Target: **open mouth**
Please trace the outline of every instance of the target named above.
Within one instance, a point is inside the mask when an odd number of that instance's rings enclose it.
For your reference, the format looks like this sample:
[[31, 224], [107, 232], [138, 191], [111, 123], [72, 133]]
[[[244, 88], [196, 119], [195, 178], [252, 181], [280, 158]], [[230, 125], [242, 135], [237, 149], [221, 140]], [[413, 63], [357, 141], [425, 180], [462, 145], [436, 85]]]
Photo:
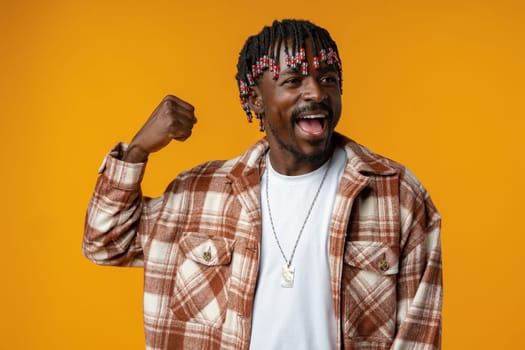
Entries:
[[323, 114], [313, 114], [301, 116], [296, 118], [295, 122], [298, 127], [304, 132], [311, 135], [318, 135], [322, 134], [324, 130], [327, 123], [327, 117]]

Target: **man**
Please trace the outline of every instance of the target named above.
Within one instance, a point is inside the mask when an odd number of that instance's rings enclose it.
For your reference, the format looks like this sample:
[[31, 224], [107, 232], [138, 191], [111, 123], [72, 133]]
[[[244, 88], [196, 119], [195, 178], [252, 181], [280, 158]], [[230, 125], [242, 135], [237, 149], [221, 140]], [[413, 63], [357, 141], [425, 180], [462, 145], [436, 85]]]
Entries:
[[106, 265], [143, 266], [145, 270], [144, 317], [147, 349], [436, 349], [440, 347], [442, 282], [441, 277], [440, 218], [424, 188], [405, 167], [379, 156], [334, 131], [341, 114], [341, 63], [336, 45], [326, 30], [306, 21], [284, 20], [249, 38], [240, 54], [237, 74], [242, 106], [250, 121], [254, 114], [266, 136], [237, 158], [226, 161], [211, 161], [180, 174], [160, 198], [152, 199], [141, 196], [140, 184], [148, 156], [164, 147], [173, 139], [182, 141], [188, 138], [196, 121], [192, 105], [174, 96], [166, 96], [128, 146], [120, 143], [106, 158], [87, 215], [83, 247], [85, 255], [96, 263]]

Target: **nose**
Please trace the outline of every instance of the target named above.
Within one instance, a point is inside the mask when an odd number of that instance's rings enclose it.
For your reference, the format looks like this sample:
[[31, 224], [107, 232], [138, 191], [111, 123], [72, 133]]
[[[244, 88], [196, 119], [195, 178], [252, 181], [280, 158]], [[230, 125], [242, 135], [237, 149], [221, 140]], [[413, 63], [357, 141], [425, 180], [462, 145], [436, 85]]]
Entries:
[[302, 96], [305, 101], [309, 101], [320, 102], [327, 98], [326, 94], [323, 88], [315, 78], [311, 76], [307, 76], [303, 81], [303, 87]]

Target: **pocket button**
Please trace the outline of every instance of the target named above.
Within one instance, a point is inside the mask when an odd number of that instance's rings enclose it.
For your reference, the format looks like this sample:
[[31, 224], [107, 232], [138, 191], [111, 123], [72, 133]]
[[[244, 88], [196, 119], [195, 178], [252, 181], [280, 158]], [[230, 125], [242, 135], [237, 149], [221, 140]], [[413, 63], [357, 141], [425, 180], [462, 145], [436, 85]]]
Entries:
[[204, 251], [203, 254], [203, 259], [207, 262], [209, 262], [210, 261], [212, 256], [211, 257], [211, 252], [209, 251]]
[[389, 263], [385, 260], [382, 260], [379, 264], [379, 269], [384, 272], [386, 272], [390, 267]]

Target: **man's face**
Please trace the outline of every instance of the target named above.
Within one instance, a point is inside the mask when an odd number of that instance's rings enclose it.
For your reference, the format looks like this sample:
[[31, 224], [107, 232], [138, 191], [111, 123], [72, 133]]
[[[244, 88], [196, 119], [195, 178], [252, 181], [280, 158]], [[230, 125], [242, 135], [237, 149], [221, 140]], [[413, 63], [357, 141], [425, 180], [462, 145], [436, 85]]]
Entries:
[[310, 40], [306, 40], [306, 50], [309, 69], [308, 75], [303, 75], [299, 66], [295, 69], [286, 65], [286, 55], [284, 51], [284, 44], [281, 48], [279, 65], [281, 69], [278, 80], [273, 80], [270, 72], [266, 70], [254, 89], [257, 95], [255, 104], [259, 103], [257, 107], [264, 115], [264, 123], [271, 151], [273, 164], [275, 157], [279, 155], [279, 161], [287, 163], [309, 163], [313, 165], [318, 165], [328, 158], [332, 151], [331, 137], [341, 114], [341, 94], [339, 76], [336, 67], [322, 62], [319, 69], [314, 68], [313, 57]]

